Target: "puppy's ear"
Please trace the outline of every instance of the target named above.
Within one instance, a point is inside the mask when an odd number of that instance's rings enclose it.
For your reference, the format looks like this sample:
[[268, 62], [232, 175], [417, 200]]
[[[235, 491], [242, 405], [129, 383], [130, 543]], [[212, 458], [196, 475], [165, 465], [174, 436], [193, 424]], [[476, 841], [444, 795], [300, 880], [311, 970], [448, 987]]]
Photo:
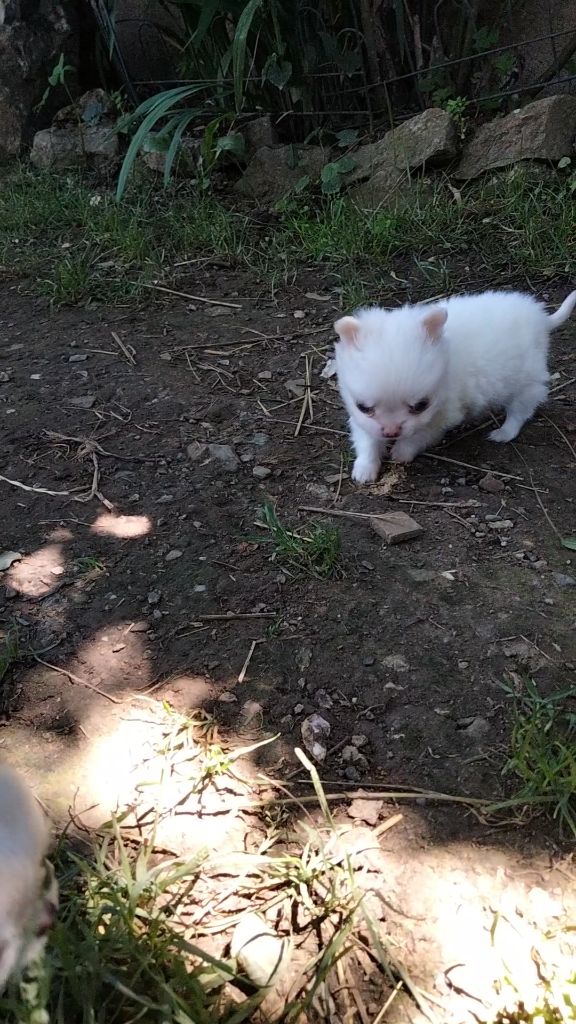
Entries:
[[359, 334], [360, 324], [358, 320], [351, 316], [347, 316], [340, 319], [334, 324], [334, 328], [341, 341], [350, 345], [357, 346], [359, 342]]
[[422, 321], [428, 340], [435, 342], [439, 341], [444, 326], [447, 320], [448, 314], [446, 308], [433, 308], [423, 319]]

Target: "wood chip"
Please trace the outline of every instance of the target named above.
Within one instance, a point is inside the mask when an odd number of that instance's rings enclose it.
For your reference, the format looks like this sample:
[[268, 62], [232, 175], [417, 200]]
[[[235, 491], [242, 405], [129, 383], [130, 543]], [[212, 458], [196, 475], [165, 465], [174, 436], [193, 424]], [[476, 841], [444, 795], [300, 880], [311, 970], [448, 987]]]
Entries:
[[398, 512], [391, 512], [381, 516], [370, 518], [370, 524], [373, 530], [389, 544], [397, 544], [414, 538], [418, 536], [423, 532], [423, 528], [412, 518], [405, 513], [398, 510]]

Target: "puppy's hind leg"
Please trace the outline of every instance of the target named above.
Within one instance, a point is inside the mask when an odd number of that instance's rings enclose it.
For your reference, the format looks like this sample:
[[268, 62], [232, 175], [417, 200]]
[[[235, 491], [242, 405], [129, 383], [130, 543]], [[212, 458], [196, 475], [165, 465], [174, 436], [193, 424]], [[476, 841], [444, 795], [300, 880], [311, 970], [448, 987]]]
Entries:
[[518, 393], [512, 400], [506, 410], [506, 418], [501, 427], [489, 434], [489, 439], [498, 442], [508, 442], [516, 438], [526, 421], [532, 417], [537, 407], [547, 399], [548, 389], [546, 383], [531, 383]]

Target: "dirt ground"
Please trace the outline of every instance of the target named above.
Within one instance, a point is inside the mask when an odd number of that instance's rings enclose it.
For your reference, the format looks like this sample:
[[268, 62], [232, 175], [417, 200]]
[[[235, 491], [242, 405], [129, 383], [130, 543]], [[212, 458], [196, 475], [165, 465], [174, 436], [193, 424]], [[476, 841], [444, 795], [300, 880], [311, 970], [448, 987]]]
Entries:
[[[0, 495], [1, 550], [22, 556], [1, 573], [0, 612], [3, 631], [18, 632], [20, 652], [34, 649], [41, 663], [25, 656], [7, 667], [0, 688], [0, 749], [36, 782], [54, 816], [65, 821], [69, 806], [101, 818], [129, 797], [122, 768], [141, 742], [129, 729], [141, 714], [130, 698], [136, 690], [185, 712], [204, 707], [238, 743], [279, 734], [252, 757], [256, 769], [283, 780], [302, 776], [294, 753], [305, 717], [318, 712], [330, 725], [327, 757], [319, 770], [327, 791], [421, 790], [498, 800], [515, 791], [513, 779], [502, 777], [512, 713], [502, 681], [529, 672], [544, 692], [568, 686], [576, 665], [575, 557], [560, 547], [551, 524], [564, 536], [576, 534], [574, 509], [576, 330], [572, 322], [554, 337], [551, 402], [512, 445], [491, 446], [483, 429], [467, 429], [406, 469], [386, 468], [378, 485], [359, 489], [350, 482], [345, 422], [332, 379], [320, 375], [330, 354], [336, 298], [311, 278], [276, 296], [261, 296], [247, 277], [211, 270], [181, 282], [181, 290], [231, 304], [222, 306], [166, 294], [145, 308], [51, 309], [10, 284], [0, 298], [0, 415], [3, 425]], [[494, 914], [500, 916], [503, 948], [530, 972], [535, 935], [574, 913], [570, 855], [549, 823], [497, 824], [480, 820], [460, 803], [437, 803], [415, 795], [410, 801], [374, 803], [381, 823], [400, 808], [404, 818], [380, 836], [388, 936], [442, 1008], [441, 1021], [486, 1020], [491, 1004]], [[342, 544], [341, 571], [329, 581], [292, 574], [276, 560], [261, 521], [261, 508], [269, 500], [289, 528], [320, 521], [339, 527]], [[325, 517], [301, 507], [364, 513], [406, 510], [423, 526], [422, 537], [388, 549], [363, 518]], [[241, 825], [215, 813], [208, 831], [181, 825], [173, 847], [243, 841]], [[307, 365], [310, 370], [313, 423], [307, 409], [299, 432]], [[415, 1007], [397, 1002], [394, 1019], [419, 1020]], [[346, 819], [349, 799], [332, 805]], [[553, 304], [564, 291], [552, 288], [545, 298]], [[214, 455], [209, 444], [231, 446]]]

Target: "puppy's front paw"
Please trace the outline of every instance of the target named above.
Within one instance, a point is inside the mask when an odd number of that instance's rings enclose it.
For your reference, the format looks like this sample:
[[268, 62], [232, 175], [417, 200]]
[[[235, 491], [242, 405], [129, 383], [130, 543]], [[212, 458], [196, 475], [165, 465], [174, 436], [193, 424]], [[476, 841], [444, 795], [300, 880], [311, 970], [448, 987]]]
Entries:
[[499, 443], [506, 443], [513, 439], [516, 435], [513, 429], [507, 429], [505, 423], [503, 426], [491, 432], [488, 436], [489, 440]]
[[352, 479], [355, 483], [362, 484], [373, 482], [377, 479], [380, 467], [380, 461], [367, 459], [359, 456], [354, 463], [352, 471]]
[[415, 444], [408, 439], [401, 439], [395, 443], [391, 451], [391, 461], [399, 463], [408, 463], [412, 461], [418, 453], [419, 449]]

